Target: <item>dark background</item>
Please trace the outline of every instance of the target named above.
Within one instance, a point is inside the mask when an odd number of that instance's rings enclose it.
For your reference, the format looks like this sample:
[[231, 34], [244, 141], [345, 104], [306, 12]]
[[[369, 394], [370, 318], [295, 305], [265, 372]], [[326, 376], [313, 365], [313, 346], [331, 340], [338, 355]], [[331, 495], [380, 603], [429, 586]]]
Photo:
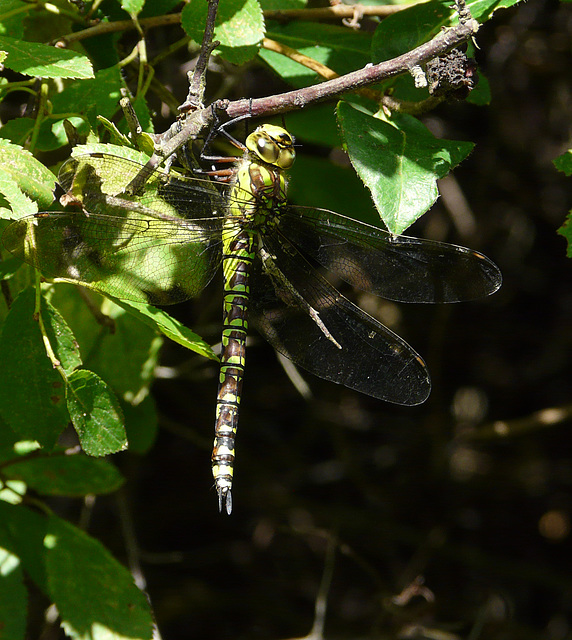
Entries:
[[[302, 373], [312, 393], [305, 399], [293, 387], [271, 348], [255, 334], [251, 338], [238, 437], [234, 495], [233, 516], [219, 515], [209, 466], [218, 368], [169, 344], [163, 352], [164, 367], [176, 367], [178, 378], [157, 380], [154, 389], [162, 422], [156, 446], [147, 457], [115, 456], [130, 481], [121, 497], [98, 498], [90, 528], [122, 561], [140, 565], [163, 638], [290, 638], [310, 634], [317, 599], [327, 606], [325, 637], [541, 639], [571, 639], [572, 587], [570, 519], [572, 515], [572, 451], [570, 445], [572, 398], [572, 275], [564, 238], [556, 234], [572, 204], [571, 182], [550, 163], [570, 146], [572, 105], [572, 12], [569, 4], [534, 0], [511, 10], [499, 12], [478, 34], [479, 71], [491, 81], [492, 103], [484, 108], [462, 103], [441, 107], [423, 120], [442, 137], [476, 141], [475, 152], [453, 173], [436, 208], [411, 230], [413, 234], [455, 242], [483, 251], [501, 267], [504, 287], [488, 300], [445, 307], [404, 306], [376, 301], [381, 318], [398, 317], [394, 328], [426, 358], [433, 380], [433, 394], [424, 406], [413, 408], [391, 406]], [[213, 285], [201, 299], [178, 308], [174, 313], [213, 344], [220, 339], [220, 285]], [[267, 71], [255, 67], [245, 81], [251, 93], [263, 95], [280, 89]], [[169, 64], [172, 90], [182, 100], [186, 93], [183, 59], [180, 68]], [[323, 575], [332, 577], [328, 589], [319, 590]]]

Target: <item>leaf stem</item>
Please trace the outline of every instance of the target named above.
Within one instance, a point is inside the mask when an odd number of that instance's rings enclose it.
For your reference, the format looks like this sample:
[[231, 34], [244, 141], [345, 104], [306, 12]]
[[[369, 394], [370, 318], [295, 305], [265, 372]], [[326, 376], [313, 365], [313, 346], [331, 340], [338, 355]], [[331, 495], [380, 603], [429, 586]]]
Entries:
[[35, 269], [35, 277], [36, 281], [35, 292], [35, 301], [34, 316], [38, 323], [47, 355], [51, 362], [53, 367], [59, 372], [67, 388], [67, 376], [62, 366], [53, 349], [45, 328], [42, 316], [41, 307], [41, 277], [39, 271]]
[[45, 118], [46, 104], [47, 106], [49, 92], [48, 85], [45, 81], [42, 81], [40, 85], [40, 89], [37, 96], [38, 98], [38, 103], [36, 109], [36, 116], [29, 145], [29, 149], [32, 153], [35, 148], [39, 134], [42, 122]]

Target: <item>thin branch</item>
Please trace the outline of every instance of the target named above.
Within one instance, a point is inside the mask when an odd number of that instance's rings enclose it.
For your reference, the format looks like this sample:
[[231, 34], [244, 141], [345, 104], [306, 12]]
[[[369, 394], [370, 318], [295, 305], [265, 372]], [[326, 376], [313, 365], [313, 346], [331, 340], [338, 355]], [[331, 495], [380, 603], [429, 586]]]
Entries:
[[[353, 18], [356, 9], [352, 6], [337, 5], [327, 8], [274, 11], [263, 11], [264, 19], [275, 19], [280, 20], [299, 19], [304, 20]], [[131, 19], [111, 22], [102, 22], [77, 32], [63, 36], [58, 39], [59, 43], [67, 44], [106, 33], [131, 30], [136, 28]], [[145, 29], [180, 23], [181, 18], [180, 13], [139, 19], [139, 25]], [[383, 17], [410, 7], [411, 5], [366, 6], [356, 5], [360, 7], [361, 15]]]
[[469, 8], [465, 0], [454, 0], [454, 5], [459, 17], [460, 24], [470, 25], [472, 23], [476, 22], [473, 18]]
[[[136, 29], [136, 27], [132, 20], [123, 20], [112, 22], [101, 22], [95, 25], [74, 33], [67, 34], [58, 38], [55, 44], [68, 45], [71, 43], [104, 34], [120, 31], [126, 31]], [[143, 28], [149, 28], [163, 26], [180, 23], [180, 14], [168, 14], [166, 15], [140, 19], [138, 24]]]
[[465, 442], [485, 442], [498, 441], [520, 436], [543, 429], [550, 428], [563, 423], [572, 421], [572, 404], [557, 407], [545, 408], [528, 416], [505, 421], [501, 420], [493, 422], [463, 433], [459, 436], [459, 440]]
[[314, 620], [313, 626], [308, 638], [315, 640], [322, 640], [324, 637], [324, 632], [327, 608], [327, 603], [332, 581], [335, 561], [335, 552], [337, 543], [334, 539], [330, 538], [328, 544], [324, 565], [324, 569], [315, 603]]
[[315, 20], [342, 19], [352, 19], [357, 10], [361, 16], [369, 16], [386, 17], [412, 6], [408, 4], [398, 5], [372, 5], [368, 6], [359, 4], [353, 5], [347, 5], [339, 4], [330, 7], [301, 9], [279, 10], [272, 10], [264, 11], [264, 15], [265, 19], [285, 20], [298, 19], [311, 21]]
[[[409, 72], [413, 66], [422, 64], [445, 53], [450, 49], [466, 41], [475, 35], [479, 26], [475, 20], [443, 30], [428, 42], [402, 55], [375, 65], [368, 65], [362, 69], [312, 86], [272, 96], [255, 99], [243, 99], [231, 102], [219, 101], [211, 106], [189, 114], [185, 123], [178, 121], [162, 134], [156, 136], [157, 156], [152, 159], [152, 164], [158, 164], [160, 157], [167, 157], [184, 144], [200, 135], [202, 131], [211, 126], [215, 120], [215, 112], [224, 112], [227, 118], [232, 119], [243, 116], [257, 117], [275, 115], [306, 107], [312, 104], [332, 99], [361, 88]], [[413, 105], [405, 105], [401, 103], [401, 110], [412, 112]], [[425, 104], [423, 110], [435, 105], [435, 101]], [[395, 102], [391, 107], [397, 108], [399, 103]]]
[[382, 105], [391, 111], [413, 115], [420, 115], [434, 109], [440, 104], [446, 100], [445, 96], [431, 96], [423, 100], [417, 102], [401, 100], [388, 95], [384, 95], [381, 100]]
[[265, 37], [262, 41], [262, 47], [267, 50], [275, 52], [296, 62], [315, 72], [317, 74], [326, 79], [331, 79], [339, 77], [337, 73], [325, 65], [310, 57], [284, 44]]
[[233, 118], [248, 114], [257, 117], [263, 115], [274, 115], [306, 107], [312, 104], [333, 98], [367, 85], [377, 83], [407, 72], [415, 65], [422, 64], [444, 53], [475, 35], [479, 24], [472, 21], [442, 31], [430, 41], [402, 55], [375, 65], [368, 65], [362, 69], [316, 85], [264, 98], [231, 102], [226, 110], [227, 116]]
[[[439, 104], [444, 101], [444, 97], [439, 98], [431, 97], [425, 100], [417, 102], [410, 102], [394, 98], [378, 91], [367, 88], [356, 89], [356, 93], [366, 98], [382, 104], [390, 110], [413, 115], [417, 115], [433, 109]], [[262, 47], [268, 50], [273, 51], [287, 57], [313, 71], [327, 80], [341, 77], [337, 73], [325, 65], [306, 55], [288, 46], [265, 37], [262, 42]], [[417, 64], [412, 68], [420, 68]]]
[[213, 51], [220, 43], [217, 41], [213, 41], [214, 30], [219, 0], [208, 0], [207, 17], [199, 57], [196, 64], [194, 72], [191, 77], [191, 71], [188, 75], [189, 81], [189, 91], [185, 102], [180, 105], [179, 110], [184, 111], [195, 110], [203, 107], [204, 101], [204, 94], [206, 86], [206, 73], [209, 60]]

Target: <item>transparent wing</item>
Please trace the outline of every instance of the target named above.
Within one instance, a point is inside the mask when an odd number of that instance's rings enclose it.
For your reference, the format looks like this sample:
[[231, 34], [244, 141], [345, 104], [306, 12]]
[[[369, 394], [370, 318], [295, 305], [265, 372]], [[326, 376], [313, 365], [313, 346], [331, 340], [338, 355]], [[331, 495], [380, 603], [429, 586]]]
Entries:
[[220, 262], [221, 234], [228, 193], [218, 190], [209, 180], [175, 177], [157, 171], [152, 173], [140, 194], [128, 196], [123, 189], [143, 167], [138, 163], [107, 154], [93, 154], [70, 159], [61, 168], [59, 180], [71, 199], [80, 203], [86, 213], [41, 213], [14, 222], [4, 231], [3, 242], [10, 252], [38, 268], [46, 277], [80, 284], [117, 297], [156, 304], [169, 304], [188, 299], [201, 291], [212, 278]]
[[202, 220], [197, 228], [178, 222], [142, 218], [138, 219], [92, 214], [41, 213], [13, 222], [5, 231], [2, 239], [7, 249], [16, 256], [38, 268], [46, 278], [75, 283], [120, 298], [154, 304], [170, 304], [183, 301], [198, 294], [212, 278], [220, 262], [221, 219]]
[[500, 287], [502, 280], [501, 272], [496, 265], [481, 253], [456, 245], [402, 236], [394, 236], [383, 230], [326, 210], [308, 207], [286, 206], [280, 215], [280, 227], [286, 237], [310, 256], [353, 286], [371, 292], [384, 298], [402, 302], [421, 302], [430, 303], [467, 301], [490, 295]]
[[110, 207], [114, 209], [122, 208], [152, 217], [164, 219], [200, 219], [225, 215], [230, 185], [217, 185], [211, 180], [185, 176], [156, 170], [151, 172], [139, 192], [132, 194], [126, 193], [125, 189], [144, 168], [141, 164], [121, 157], [102, 153], [83, 155], [69, 159], [61, 167], [58, 178], [59, 183], [71, 198], [81, 204], [84, 210], [95, 213], [108, 214]]
[[386, 401], [404, 405], [420, 404], [428, 397], [431, 386], [427, 368], [421, 357], [401, 338], [350, 302], [328, 283], [277, 230], [264, 235], [262, 252], [272, 257], [258, 265], [254, 273], [250, 316], [254, 325], [273, 347], [301, 367], [322, 378]]

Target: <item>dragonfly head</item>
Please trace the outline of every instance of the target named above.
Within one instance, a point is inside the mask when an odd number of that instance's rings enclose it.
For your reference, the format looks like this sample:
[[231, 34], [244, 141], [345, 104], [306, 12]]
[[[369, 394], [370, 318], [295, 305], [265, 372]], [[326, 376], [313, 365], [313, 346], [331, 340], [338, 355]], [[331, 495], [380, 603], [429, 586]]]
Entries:
[[280, 169], [289, 169], [295, 160], [294, 139], [286, 130], [281, 127], [269, 124], [265, 124], [258, 127], [254, 132], [250, 134], [246, 140], [246, 145], [248, 149], [263, 161]]

